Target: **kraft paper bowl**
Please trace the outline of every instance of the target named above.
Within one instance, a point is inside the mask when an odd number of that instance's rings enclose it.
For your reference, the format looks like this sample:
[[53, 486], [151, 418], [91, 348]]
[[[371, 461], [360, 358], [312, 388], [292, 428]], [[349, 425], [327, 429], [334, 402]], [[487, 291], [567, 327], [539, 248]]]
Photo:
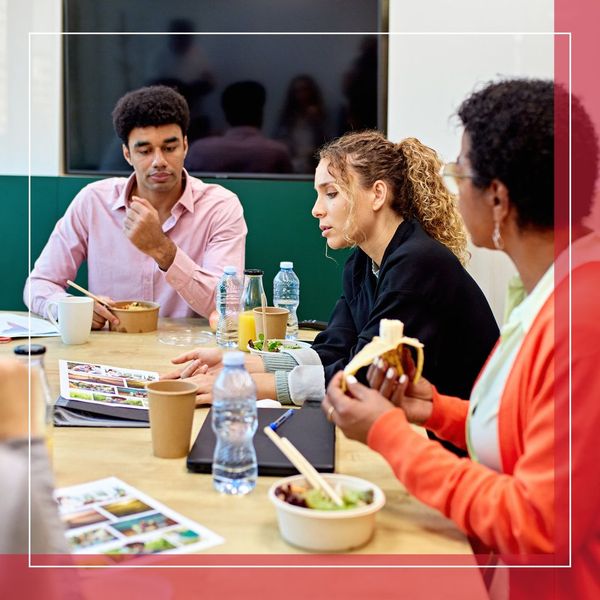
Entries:
[[[124, 333], [143, 333], [156, 331], [158, 322], [158, 315], [160, 306], [158, 303], [146, 301], [124, 300], [115, 303], [110, 309], [120, 321], [119, 325], [114, 325], [109, 322], [109, 330]], [[124, 308], [134, 302], [141, 304], [143, 308], [139, 308], [132, 310]]]
[[374, 495], [373, 502], [368, 505], [346, 510], [318, 510], [291, 505], [276, 496], [275, 491], [279, 486], [291, 483], [305, 485], [305, 478], [301, 475], [292, 476], [279, 480], [272, 485], [268, 492], [269, 500], [275, 505], [280, 532], [284, 540], [294, 546], [316, 552], [342, 552], [357, 548], [367, 543], [374, 534], [376, 513], [385, 505], [385, 495], [379, 487], [366, 480], [342, 474], [323, 474], [324, 478], [335, 488], [339, 483], [344, 489], [359, 490], [373, 489]]

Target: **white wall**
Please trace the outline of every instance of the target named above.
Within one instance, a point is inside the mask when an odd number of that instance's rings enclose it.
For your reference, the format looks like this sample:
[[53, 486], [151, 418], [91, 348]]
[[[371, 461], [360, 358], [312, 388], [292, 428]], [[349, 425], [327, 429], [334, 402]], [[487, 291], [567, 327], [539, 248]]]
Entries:
[[[61, 28], [61, 0], [0, 0], [0, 174], [22, 175], [28, 172], [28, 72], [29, 32], [59, 32]], [[60, 68], [60, 35], [40, 36], [31, 36], [32, 59], [31, 64], [32, 81], [31, 98], [31, 136], [32, 142], [31, 153], [32, 175], [58, 175], [60, 171], [62, 118]]]
[[[528, 76], [553, 78], [553, 35], [536, 35], [532, 32], [553, 32], [553, 0], [505, 0], [501, 2], [490, 0], [390, 0], [390, 36], [388, 110], [388, 130], [390, 138], [396, 141], [412, 135], [437, 150], [445, 161], [454, 160], [459, 151], [461, 131], [456, 118], [452, 118], [461, 101], [484, 82], [503, 76]], [[471, 247], [472, 259], [468, 269], [482, 288], [498, 321], [502, 321], [506, 283], [516, 270], [505, 254]], [[518, 32], [523, 35], [491, 35], [503, 32]]]

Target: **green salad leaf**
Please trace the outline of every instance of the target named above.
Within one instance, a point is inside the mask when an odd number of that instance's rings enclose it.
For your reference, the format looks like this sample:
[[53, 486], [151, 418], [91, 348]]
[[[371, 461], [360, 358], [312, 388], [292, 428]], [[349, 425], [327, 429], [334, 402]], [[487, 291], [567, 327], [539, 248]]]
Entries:
[[[290, 349], [299, 349], [300, 346], [291, 342], [283, 342], [280, 340], [269, 340], [267, 346], [267, 351], [272, 352], [280, 352], [281, 348]], [[257, 340], [250, 340], [249, 343], [250, 348], [255, 349], [259, 351], [263, 351], [264, 343], [264, 334], [260, 333]]]

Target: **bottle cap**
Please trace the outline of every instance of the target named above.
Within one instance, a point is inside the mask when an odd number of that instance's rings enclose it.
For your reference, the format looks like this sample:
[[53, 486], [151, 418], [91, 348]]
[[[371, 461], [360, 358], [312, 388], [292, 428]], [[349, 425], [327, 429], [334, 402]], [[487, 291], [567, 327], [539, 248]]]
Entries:
[[23, 344], [15, 347], [13, 351], [15, 355], [26, 356], [43, 355], [46, 351], [46, 346], [39, 344]]
[[225, 352], [223, 356], [223, 362], [224, 366], [244, 366], [244, 353], [239, 351], [232, 351], [230, 352]]
[[289, 261], [283, 261], [281, 262], [280, 263], [280, 268], [283, 269], [293, 269], [293, 262]]
[[265, 272], [261, 269], [245, 269], [244, 272], [245, 275], [256, 276], [260, 275], [261, 277], [264, 273]]
[[230, 275], [235, 275], [236, 273], [236, 267], [234, 266], [225, 266], [224, 269], [224, 273]]

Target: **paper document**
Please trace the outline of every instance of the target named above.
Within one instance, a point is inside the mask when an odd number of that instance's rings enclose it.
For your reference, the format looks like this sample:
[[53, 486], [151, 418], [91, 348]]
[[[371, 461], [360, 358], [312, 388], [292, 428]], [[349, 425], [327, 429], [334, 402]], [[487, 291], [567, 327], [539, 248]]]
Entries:
[[42, 337], [59, 336], [60, 334], [57, 328], [48, 321], [37, 317], [25, 315], [20, 315], [12, 313], [0, 313], [0, 336], [5, 336], [13, 338]]
[[201, 525], [177, 513], [114, 476], [84, 484], [57, 489], [55, 495], [61, 518], [66, 528], [66, 537], [72, 552], [76, 554], [94, 554], [121, 555], [166, 553], [171, 554], [193, 553], [223, 543], [223, 538]]
[[145, 371], [97, 364], [72, 361], [59, 360], [60, 382], [60, 394], [62, 398], [88, 403], [90, 412], [94, 410], [94, 405], [110, 405], [130, 408], [135, 410], [147, 409], [147, 392], [145, 388], [146, 383], [157, 380], [160, 376], [155, 372]]

